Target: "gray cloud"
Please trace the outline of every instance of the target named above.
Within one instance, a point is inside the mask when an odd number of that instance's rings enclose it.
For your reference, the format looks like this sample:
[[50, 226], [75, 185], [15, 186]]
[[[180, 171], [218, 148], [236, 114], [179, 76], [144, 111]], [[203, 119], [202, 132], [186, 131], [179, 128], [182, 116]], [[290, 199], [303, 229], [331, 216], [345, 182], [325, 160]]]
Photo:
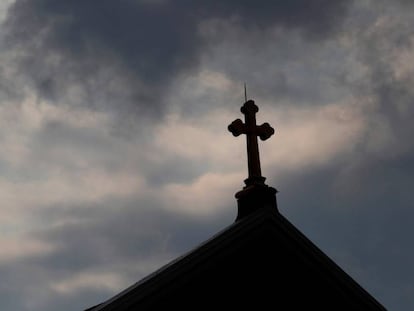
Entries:
[[[333, 1], [319, 0], [310, 2], [308, 1], [296, 0], [287, 2], [285, 1], [267, 1], [258, 5], [256, 2], [248, 0], [238, 1], [234, 0], [224, 1], [215, 0], [194, 6], [208, 16], [218, 16], [222, 17], [235, 16], [241, 19], [241, 23], [245, 28], [254, 27], [267, 27], [270, 25], [279, 25], [283, 27], [302, 30], [309, 35], [320, 38], [335, 32], [342, 23], [347, 11], [347, 7], [352, 2], [342, 1]], [[188, 3], [193, 2], [185, 1]]]
[[12, 66], [17, 66], [17, 73], [25, 84], [31, 85], [39, 95], [52, 101], [86, 105], [98, 108], [105, 107], [138, 115], [158, 115], [162, 112], [163, 98], [173, 77], [180, 73], [196, 68], [200, 52], [207, 43], [198, 32], [199, 22], [213, 18], [226, 19], [233, 15], [244, 28], [266, 28], [276, 26], [299, 30], [315, 38], [323, 38], [337, 30], [344, 18], [348, 2], [319, 0], [310, 2], [301, 0], [268, 2], [258, 5], [253, 1], [159, 1], [155, 2], [126, 0], [118, 2], [108, 1], [83, 1], [17, 0], [11, 9], [3, 26], [3, 41], [8, 50], [15, 52]]
[[[52, 291], [48, 287], [51, 281], [62, 278], [62, 274], [57, 270], [50, 269], [40, 264], [26, 261], [24, 262], [17, 262], [12, 265], [0, 266], [0, 271], [4, 285], [1, 289], [0, 297], [1, 301], [0, 306], [5, 310], [38, 310], [51, 311], [57, 308], [64, 311], [75, 310], [83, 310], [93, 305], [97, 304], [97, 300], [102, 301], [113, 293], [105, 288], [82, 288], [82, 290], [63, 294]], [[43, 262], [46, 266], [47, 261]]]
[[[31, 232], [33, 237], [55, 246], [53, 252], [44, 255], [28, 256], [11, 264], [0, 265], [2, 284], [7, 284], [7, 288], [0, 290], [0, 306], [9, 310], [53, 310], [58, 306], [60, 310], [82, 310], [111, 297], [116, 291], [106, 288], [104, 284], [96, 283], [92, 286], [76, 285], [66, 292], [52, 291], [49, 287], [77, 276], [86, 276], [91, 273], [99, 275], [113, 274], [119, 276], [125, 286], [130, 285], [169, 261], [189, 250], [209, 237], [233, 219], [234, 215], [230, 215], [231, 208], [223, 209], [223, 213], [209, 217], [199, 218], [181, 214], [141, 197], [137, 198], [107, 200], [104, 204], [99, 204], [76, 206], [69, 204], [64, 208], [56, 209], [54, 205], [43, 209], [37, 216], [40, 222], [49, 223], [62, 223], [60, 225]], [[26, 299], [31, 296], [36, 297], [32, 302]], [[35, 286], [36, 282], [41, 282], [42, 286]]]

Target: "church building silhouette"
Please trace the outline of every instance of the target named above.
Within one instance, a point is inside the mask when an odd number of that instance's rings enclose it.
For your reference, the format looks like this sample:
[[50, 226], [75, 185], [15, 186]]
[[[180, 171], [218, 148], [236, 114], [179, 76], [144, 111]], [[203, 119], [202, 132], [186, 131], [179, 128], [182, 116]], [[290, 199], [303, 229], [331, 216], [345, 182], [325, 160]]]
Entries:
[[253, 100], [246, 100], [240, 111], [244, 114], [245, 121], [238, 119], [231, 123], [228, 128], [235, 137], [245, 133], [247, 138], [248, 166], [249, 175], [245, 182], [246, 186], [236, 194], [238, 208], [238, 212], [235, 222], [191, 251], [166, 265], [107, 301], [86, 310], [100, 311], [167, 310], [218, 310], [227, 308], [231, 310], [333, 310], [337, 311], [376, 310], [385, 310], [385, 308], [296, 228], [278, 211], [276, 197], [277, 190], [267, 185], [261, 172], [257, 136], [264, 141], [274, 134], [274, 129], [267, 123], [256, 125], [256, 115], [258, 109]]

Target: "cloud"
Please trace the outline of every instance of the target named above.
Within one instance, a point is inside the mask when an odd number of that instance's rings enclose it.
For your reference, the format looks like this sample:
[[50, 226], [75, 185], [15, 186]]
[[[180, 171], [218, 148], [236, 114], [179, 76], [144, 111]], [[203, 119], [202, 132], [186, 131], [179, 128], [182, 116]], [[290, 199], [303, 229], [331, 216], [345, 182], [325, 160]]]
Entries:
[[4, 74], [3, 80], [12, 77], [15, 81], [20, 80], [22, 85], [29, 86], [41, 97], [56, 103], [64, 102], [73, 105], [87, 105], [99, 109], [109, 109], [138, 117], [162, 115], [165, 95], [171, 82], [178, 74], [190, 72], [198, 66], [201, 53], [208, 43], [199, 32], [201, 22], [214, 19], [224, 20], [234, 16], [238, 23], [248, 29], [256, 27], [264, 29], [275, 26], [300, 30], [317, 38], [323, 38], [340, 27], [346, 12], [347, 2], [319, 0], [310, 2], [300, 0], [271, 2], [258, 6], [254, 1], [211, 1], [207, 2], [187, 1], [139, 1], [125, 0], [120, 2], [106, 1], [83, 1], [17, 0], [12, 6], [3, 27], [3, 50], [7, 56], [7, 64], [14, 68], [13, 73]]
[[0, 241], [2, 252], [0, 256], [0, 263], [2, 264], [20, 260], [23, 258], [32, 258], [38, 256], [43, 256], [54, 251], [54, 246], [50, 244], [25, 236], [18, 237], [14, 236], [5, 236], [0, 238]]
[[386, 130], [389, 137], [386, 146], [386, 150], [381, 150], [386, 154], [412, 152], [412, 144], [408, 143], [413, 128], [411, 122], [407, 122], [414, 114], [414, 109], [411, 103], [414, 96], [411, 86], [413, 81], [412, 76], [413, 71], [410, 63], [410, 59], [413, 52], [413, 38], [411, 30], [413, 25], [410, 18], [412, 10], [401, 10], [398, 16], [394, 14], [396, 8], [380, 4], [381, 8], [385, 10], [384, 14], [378, 15], [360, 34], [360, 43], [358, 47], [358, 56], [366, 66], [367, 70], [366, 81], [360, 91], [370, 95], [373, 100], [372, 133], [367, 138], [375, 137], [375, 131], [382, 131]]
[[[277, 107], [265, 107], [267, 120], [273, 120], [276, 127], [276, 132], [272, 142], [265, 142], [260, 145], [264, 155], [264, 164], [269, 165], [272, 172], [277, 172], [282, 178], [296, 171], [311, 170], [328, 165], [353, 154], [364, 137], [366, 132], [366, 118], [364, 114], [364, 106], [363, 99], [359, 99], [358, 104], [355, 103], [353, 98], [344, 98], [342, 102], [310, 107], [291, 107], [287, 106]], [[264, 117], [260, 115], [260, 119], [265, 123]]]
[[279, 1], [267, 2], [260, 5], [251, 0], [236, 1], [232, 0], [224, 2], [216, 0], [199, 5], [195, 5], [196, 9], [200, 5], [199, 11], [203, 10], [205, 15], [210, 15], [214, 17], [225, 17], [232, 16], [240, 19], [244, 28], [257, 27], [267, 27], [270, 25], [278, 25], [287, 28], [299, 29], [309, 35], [316, 37], [323, 37], [334, 32], [340, 27], [344, 17], [346, 16], [347, 8], [350, 2], [342, 1], [331, 2], [333, 1], [320, 0], [309, 2], [300, 0], [296, 0], [287, 2], [283, 1]]
[[[71, 310], [75, 304], [80, 309], [88, 307], [87, 300], [91, 305], [98, 303], [97, 296], [102, 301], [109, 298], [113, 293], [120, 291], [179, 255], [189, 250], [207, 238], [224, 225], [223, 214], [219, 217], [192, 217], [186, 214], [170, 210], [142, 197], [131, 197], [128, 199], [108, 201], [104, 204], [92, 204], [87, 208], [69, 207], [64, 211], [58, 211], [53, 207], [42, 210], [38, 217], [55, 224], [33, 234], [34, 238], [45, 243], [56, 245], [52, 252], [46, 253], [42, 256], [24, 260], [26, 277], [30, 280], [42, 271], [44, 277], [43, 288], [52, 293], [61, 305], [67, 300], [73, 299]], [[28, 280], [27, 284], [20, 284], [21, 291], [26, 295], [26, 291], [32, 291], [40, 299], [37, 309], [48, 308], [51, 302], [50, 298], [40, 296], [39, 290], [31, 289], [33, 285]], [[88, 298], [78, 299], [86, 292], [94, 293], [95, 300]], [[15, 308], [20, 304], [16, 301], [11, 307]], [[19, 265], [12, 265], [13, 269]]]

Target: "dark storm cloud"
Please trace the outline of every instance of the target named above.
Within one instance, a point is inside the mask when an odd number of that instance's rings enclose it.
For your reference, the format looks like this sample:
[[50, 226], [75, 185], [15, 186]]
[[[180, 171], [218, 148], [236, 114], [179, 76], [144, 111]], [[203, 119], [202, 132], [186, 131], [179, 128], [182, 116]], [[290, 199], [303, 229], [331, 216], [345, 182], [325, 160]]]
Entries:
[[254, 1], [134, 1], [130, 0], [112, 1], [17, 0], [10, 10], [3, 28], [4, 43], [9, 51], [14, 51], [14, 63], [17, 67], [17, 73], [25, 84], [30, 84], [40, 95], [53, 101], [85, 104], [100, 108], [105, 107], [137, 114], [159, 114], [162, 110], [162, 96], [168, 88], [170, 82], [177, 74], [196, 68], [200, 52], [206, 44], [198, 32], [199, 23], [213, 18], [226, 19], [234, 16], [243, 27], [263, 29], [274, 26], [301, 30], [311, 37], [322, 38], [336, 31], [343, 21], [349, 1], [329, 1], [325, 0], [311, 1], [266, 1], [259, 5]]
[[145, 104], [154, 103], [159, 91], [177, 69], [192, 63], [191, 52], [194, 48], [195, 34], [187, 19], [175, 20], [177, 14], [160, 6], [147, 5], [132, 1], [29, 1], [17, 1], [10, 11], [6, 24], [6, 44], [20, 53], [16, 59], [19, 70], [42, 96], [53, 101], [59, 101], [73, 95], [68, 93], [70, 87], [79, 87], [81, 94], [79, 100], [90, 106], [103, 106], [108, 105], [118, 110], [132, 110], [134, 100], [139, 104], [138, 114], [152, 109], [157, 110], [156, 104], [148, 108]]
[[288, 28], [299, 29], [312, 36], [321, 37], [335, 32], [341, 24], [346, 14], [348, 5], [350, 5], [351, 1], [330, 1], [326, 0], [306, 1], [301, 0], [285, 1], [267, 1], [259, 3], [254, 1], [248, 0], [237, 1], [237, 0], [224, 1], [216, 0], [210, 1], [200, 4], [190, 0], [187, 3], [194, 6], [201, 14], [210, 17], [225, 17], [234, 16], [240, 18], [242, 25], [247, 28], [252, 27], [267, 27], [271, 25], [279, 25]]

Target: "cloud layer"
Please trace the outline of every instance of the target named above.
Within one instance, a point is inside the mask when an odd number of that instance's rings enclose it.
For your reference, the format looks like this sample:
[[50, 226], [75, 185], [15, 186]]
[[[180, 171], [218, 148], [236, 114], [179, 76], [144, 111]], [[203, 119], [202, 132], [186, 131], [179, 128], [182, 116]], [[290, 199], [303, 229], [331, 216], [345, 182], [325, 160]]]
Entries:
[[233, 221], [236, 213], [233, 194], [241, 188], [246, 174], [245, 143], [243, 138], [233, 138], [225, 129], [232, 120], [241, 117], [239, 109], [243, 101], [243, 82], [247, 81], [248, 93], [259, 105], [258, 123], [269, 122], [276, 128], [276, 135], [261, 145], [262, 168], [269, 184], [279, 189], [279, 210], [285, 215], [364, 287], [390, 310], [408, 310], [413, 308], [412, 233], [413, 144], [411, 140], [413, 109], [414, 8], [408, 1], [301, 1], [269, 1], [258, 6], [254, 1], [197, 1], [141, 0], [103, 1], [17, 0], [0, 7], [4, 15], [0, 35], [0, 206], [0, 272], [3, 281], [0, 287], [0, 308], [8, 310], [79, 310], [101, 302], [204, 240]]
[[302, 0], [269, 2], [259, 6], [251, 1], [177, 1], [137, 1], [127, 0], [119, 2], [107, 1], [81, 1], [17, 0], [11, 7], [4, 25], [3, 44], [14, 67], [14, 79], [18, 78], [43, 98], [55, 102], [85, 105], [98, 109], [110, 108], [128, 114], [133, 113], [135, 117], [147, 115], [159, 117], [167, 103], [164, 97], [172, 81], [179, 75], [197, 70], [202, 52], [209, 44], [199, 29], [203, 22], [234, 20], [236, 24], [246, 30], [255, 29], [264, 30], [276, 27], [287, 29], [296, 29], [312, 37], [323, 38], [335, 31], [341, 23], [346, 11], [346, 2], [320, 0], [309, 3]]

